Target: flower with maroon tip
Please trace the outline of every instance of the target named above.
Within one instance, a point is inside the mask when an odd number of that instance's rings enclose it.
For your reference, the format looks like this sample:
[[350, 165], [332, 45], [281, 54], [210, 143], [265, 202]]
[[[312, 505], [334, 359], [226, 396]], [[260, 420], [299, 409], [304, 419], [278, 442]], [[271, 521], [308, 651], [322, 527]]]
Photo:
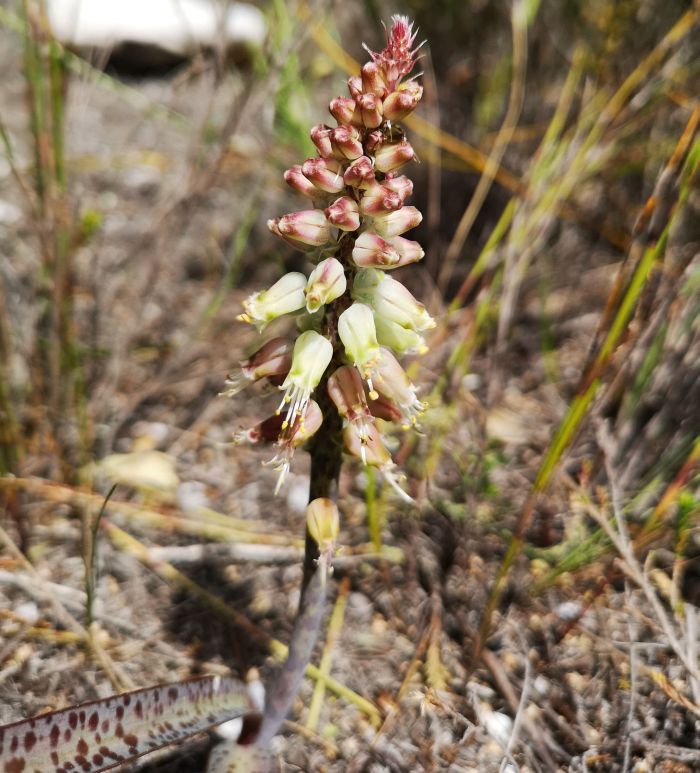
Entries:
[[339, 368], [330, 376], [327, 387], [328, 393], [336, 407], [340, 416], [346, 421], [354, 425], [361, 440], [368, 437], [370, 424], [373, 420], [368, 406], [361, 376], [355, 367], [347, 365]]
[[414, 158], [414, 151], [410, 143], [404, 140], [394, 143], [384, 144], [377, 152], [375, 158], [375, 168], [381, 172], [390, 172], [395, 170]]
[[372, 129], [377, 128], [382, 123], [383, 117], [382, 102], [380, 98], [374, 94], [370, 93], [363, 93], [355, 100], [360, 112], [362, 119], [362, 124], [366, 127]]
[[409, 81], [400, 86], [397, 90], [390, 93], [384, 100], [383, 104], [384, 118], [393, 121], [400, 121], [411, 113], [415, 109], [423, 95], [423, 88], [414, 81]]
[[348, 89], [353, 99], [357, 99], [363, 92], [362, 76], [356, 75], [350, 77], [347, 82]]
[[307, 280], [304, 274], [297, 272], [291, 272], [286, 274], [268, 289], [254, 293], [243, 302], [245, 313], [239, 315], [238, 319], [255, 325], [259, 330], [263, 330], [268, 323], [282, 315], [296, 311], [304, 307], [305, 303], [305, 297], [304, 292]]
[[286, 430], [283, 430], [284, 417], [276, 413], [250, 428], [234, 434], [234, 444], [246, 443], [253, 445], [257, 444], [279, 442], [281, 438], [294, 447], [303, 444], [319, 429], [323, 419], [322, 410], [314, 400], [310, 400], [305, 413], [303, 423], [298, 416], [293, 425]]
[[345, 171], [343, 177], [344, 183], [352, 187], [363, 189], [368, 188], [375, 180], [375, 176], [374, 167], [371, 160], [368, 156], [363, 155], [351, 163]]
[[396, 467], [387, 448], [384, 444], [380, 433], [375, 425], [370, 425], [368, 437], [363, 441], [354, 425], [348, 424], [343, 430], [343, 438], [345, 450], [352, 455], [363, 460], [364, 464], [378, 468], [395, 491], [404, 501], [413, 502], [412, 498], [401, 489], [395, 477], [394, 471]]
[[398, 268], [421, 260], [425, 254], [421, 246], [418, 242], [407, 239], [400, 236], [396, 236], [388, 240], [392, 247], [399, 253], [400, 261], [391, 268]]
[[329, 223], [344, 231], [354, 231], [358, 229], [360, 224], [359, 206], [356, 201], [347, 196], [336, 199], [329, 207], [323, 210]]
[[389, 399], [380, 394], [376, 400], [368, 400], [368, 406], [372, 416], [388, 422], [399, 423], [402, 419], [402, 414], [398, 407]]
[[322, 306], [331, 302], [345, 293], [347, 284], [343, 266], [337, 258], [330, 257], [320, 262], [312, 272], [305, 289], [306, 299], [306, 309], [311, 314], [315, 312]]
[[406, 175], [396, 175], [394, 172], [387, 174], [382, 184], [387, 188], [399, 194], [403, 202], [413, 194], [413, 182]]
[[373, 215], [372, 224], [377, 233], [386, 238], [398, 236], [422, 223], [422, 214], [416, 207], [410, 206], [404, 206], [394, 211]]
[[361, 125], [361, 116], [354, 99], [340, 96], [333, 99], [329, 104], [329, 111], [339, 124], [350, 124]]
[[388, 94], [387, 84], [380, 68], [375, 62], [368, 62], [362, 66], [361, 71], [362, 92], [372, 94], [382, 99]]
[[384, 134], [380, 129], [376, 129], [366, 134], [364, 142], [365, 152], [373, 154], [381, 147], [384, 142]]
[[330, 226], [322, 210], [321, 209], [304, 210], [286, 215], [268, 221], [267, 225], [270, 231], [281, 237], [293, 245], [302, 249], [306, 246], [317, 247], [326, 244], [331, 238]]
[[219, 394], [230, 397], [235, 396], [248, 385], [263, 378], [273, 378], [285, 375], [291, 368], [293, 344], [289, 339], [282, 337], [275, 337], [266, 343], [247, 359], [240, 362], [240, 369], [233, 375], [228, 375], [225, 384], [230, 388]]
[[295, 165], [284, 172], [284, 179], [290, 187], [299, 193], [310, 198], [315, 198], [324, 195], [324, 191], [319, 190], [309, 179], [304, 176], [301, 165]]
[[320, 190], [330, 193], [338, 193], [344, 189], [345, 185], [342, 172], [343, 167], [337, 160], [329, 158], [312, 158], [305, 161], [302, 166], [303, 175]]
[[400, 209], [403, 203], [401, 195], [384, 184], [376, 183], [365, 190], [360, 202], [360, 210], [363, 215], [374, 215], [383, 214]]
[[331, 142], [331, 128], [324, 124], [316, 124], [310, 131], [310, 137], [313, 143], [322, 157], [331, 157], [333, 150]]
[[390, 268], [398, 265], [400, 258], [400, 254], [387, 240], [372, 232], [363, 232], [356, 240], [352, 253], [352, 260], [359, 268]]
[[[296, 412], [293, 419], [288, 423], [286, 419], [282, 421], [282, 428], [277, 441], [278, 450], [274, 457], [264, 464], [271, 467], [278, 473], [278, 478], [274, 493], [277, 495], [289, 472], [295, 449], [304, 443], [318, 431], [323, 421], [323, 413], [315, 401], [309, 400], [307, 404]], [[275, 415], [275, 419], [282, 418]]]
[[342, 125], [333, 129], [330, 136], [333, 155], [340, 160], [354, 160], [362, 156], [364, 152], [363, 147], [358, 130], [354, 127]]

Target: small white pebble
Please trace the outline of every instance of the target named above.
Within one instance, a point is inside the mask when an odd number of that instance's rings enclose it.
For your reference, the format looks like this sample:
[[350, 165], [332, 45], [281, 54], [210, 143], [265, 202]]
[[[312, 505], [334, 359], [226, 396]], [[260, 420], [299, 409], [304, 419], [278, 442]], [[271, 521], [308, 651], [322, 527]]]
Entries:
[[500, 712], [484, 712], [483, 724], [486, 730], [501, 746], [506, 747], [512, 731], [513, 723], [509, 716]]
[[15, 609], [15, 613], [26, 621], [33, 626], [40, 618], [39, 611], [36, 603], [30, 601], [19, 604]]
[[560, 604], [554, 610], [556, 615], [561, 619], [565, 621], [570, 621], [579, 617], [582, 610], [582, 606], [580, 602], [574, 601], [568, 601]]

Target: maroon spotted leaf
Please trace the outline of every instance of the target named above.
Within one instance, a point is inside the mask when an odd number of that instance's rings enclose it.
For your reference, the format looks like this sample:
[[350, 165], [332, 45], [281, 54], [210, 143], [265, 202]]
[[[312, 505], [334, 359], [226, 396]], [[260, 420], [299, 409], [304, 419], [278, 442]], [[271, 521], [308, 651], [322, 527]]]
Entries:
[[244, 684], [234, 679], [207, 676], [176, 683], [143, 689], [30, 718], [0, 727], [0, 773], [95, 773], [109, 769], [161, 747], [187, 738], [212, 726], [256, 711]]

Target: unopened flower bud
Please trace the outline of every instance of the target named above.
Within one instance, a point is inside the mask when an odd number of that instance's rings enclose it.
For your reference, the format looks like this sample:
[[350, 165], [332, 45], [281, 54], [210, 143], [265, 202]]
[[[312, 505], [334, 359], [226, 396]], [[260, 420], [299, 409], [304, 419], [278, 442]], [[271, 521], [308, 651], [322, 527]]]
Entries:
[[316, 124], [310, 131], [310, 138], [318, 150], [320, 156], [326, 158], [332, 155], [331, 133], [332, 129], [324, 124]]
[[375, 158], [375, 166], [378, 171], [383, 172], [389, 172], [399, 168], [414, 157], [414, 150], [408, 141], [404, 140], [396, 143], [384, 144], [377, 152]]
[[344, 183], [352, 187], [363, 189], [368, 188], [375, 180], [374, 168], [370, 158], [363, 155], [351, 163], [345, 171], [343, 177]]
[[389, 242], [375, 233], [369, 232], [363, 232], [357, 239], [352, 250], [352, 261], [360, 268], [388, 268], [398, 264], [400, 260], [400, 254]]
[[365, 94], [363, 93], [355, 100], [360, 111], [362, 118], [362, 124], [366, 127], [372, 129], [376, 128], [381, 124], [383, 119], [382, 102], [380, 98], [374, 94], [370, 93]]
[[306, 516], [306, 521], [308, 533], [315, 541], [321, 553], [332, 551], [338, 538], [339, 530], [339, 510], [333, 501], [327, 498], [316, 498], [307, 505]]
[[264, 378], [273, 378], [286, 375], [291, 366], [292, 356], [292, 343], [287, 338], [276, 337], [266, 343], [247, 359], [241, 362], [239, 371], [235, 374], [227, 376], [225, 383], [229, 388], [220, 394], [230, 397], [234, 396], [249, 384]]
[[302, 273], [292, 272], [285, 275], [267, 290], [257, 292], [248, 297], [243, 303], [245, 313], [240, 315], [237, 319], [256, 325], [260, 331], [270, 322], [279, 316], [296, 311], [304, 307], [305, 303], [304, 291], [306, 286], [306, 277]]
[[339, 124], [344, 125], [352, 124], [355, 125], [361, 125], [361, 114], [354, 99], [346, 97], [338, 97], [331, 100], [329, 107], [329, 111]]
[[414, 387], [398, 361], [387, 348], [382, 347], [380, 358], [372, 370], [373, 383], [376, 391], [393, 402], [399, 409], [402, 414], [404, 429], [416, 424], [418, 416], [424, 411], [424, 405], [418, 400]]
[[386, 238], [398, 236], [407, 231], [419, 225], [422, 221], [422, 215], [416, 207], [410, 206], [404, 206], [397, 210], [386, 213], [381, 213], [373, 216], [373, 227], [378, 233]]
[[312, 159], [307, 159], [302, 166], [302, 171], [305, 177], [318, 188], [329, 193], [339, 193], [345, 186], [342, 173], [342, 166], [338, 161], [331, 159], [314, 158]]
[[357, 202], [346, 196], [337, 199], [329, 207], [324, 210], [326, 217], [331, 224], [344, 231], [354, 231], [359, 228], [360, 222], [359, 208]]
[[370, 397], [374, 397], [374, 392], [371, 382], [370, 372], [373, 365], [379, 358], [381, 354], [377, 340], [372, 309], [364, 303], [354, 303], [341, 314], [338, 320], [338, 333], [345, 350], [346, 357], [360, 370], [363, 377], [367, 380], [370, 391]]
[[340, 126], [332, 130], [331, 136], [332, 148], [335, 157], [341, 160], [354, 160], [362, 156], [364, 151], [359, 132], [356, 128], [349, 126]]
[[389, 173], [383, 182], [383, 185], [387, 188], [399, 194], [403, 202], [413, 194], [413, 182], [406, 175], [400, 175], [392, 176], [396, 173]]
[[361, 73], [362, 91], [365, 93], [370, 93], [382, 99], [385, 97], [388, 92], [386, 82], [379, 67], [373, 62], [368, 62], [362, 66]]
[[384, 141], [384, 134], [379, 128], [367, 133], [364, 142], [365, 152], [373, 154], [380, 148]]
[[302, 245], [313, 246], [321, 246], [328, 242], [331, 237], [330, 226], [322, 210], [313, 209], [295, 212], [273, 220], [269, 220], [267, 224], [270, 231], [284, 239], [296, 247], [303, 249]]
[[348, 422], [354, 424], [360, 438], [367, 438], [369, 431], [369, 427], [372, 421], [361, 377], [356, 368], [352, 366], [342, 366], [333, 373], [328, 380], [328, 393], [342, 418]]
[[335, 258], [331, 257], [320, 262], [312, 272], [306, 286], [306, 308], [309, 313], [314, 313], [323, 305], [331, 302], [343, 294], [346, 289], [346, 279], [343, 265]]
[[360, 211], [365, 215], [375, 215], [388, 213], [400, 209], [403, 203], [401, 195], [383, 184], [377, 183], [366, 189], [360, 201]]
[[292, 366], [281, 388], [285, 393], [277, 411], [280, 415], [286, 407], [285, 417], [282, 425], [285, 430], [296, 416], [304, 415], [312, 392], [318, 384], [333, 356], [333, 347], [330, 341], [315, 331], [307, 331], [298, 337], [294, 346]]
[[414, 110], [421, 98], [423, 93], [423, 88], [414, 81], [408, 81], [400, 86], [399, 89], [391, 93], [385, 98], [383, 103], [384, 117], [389, 120], [396, 121], [400, 121], [408, 115]]
[[384, 347], [389, 347], [400, 355], [421, 354], [425, 354], [428, 349], [422, 336], [415, 331], [404, 327], [379, 315], [375, 314], [375, 326], [378, 342]]
[[357, 99], [363, 92], [362, 76], [357, 75], [355, 76], [351, 76], [348, 80], [348, 88], [352, 98]]
[[310, 198], [316, 198], [323, 195], [324, 192], [315, 187], [311, 181], [306, 178], [303, 174], [301, 165], [295, 165], [284, 172], [284, 178], [289, 186], [299, 193]]
[[356, 275], [353, 285], [353, 298], [363, 303], [369, 304], [377, 315], [406, 328], [417, 331], [422, 331], [435, 327], [435, 322], [428, 313], [424, 305], [417, 301], [411, 293], [400, 283], [377, 269], [363, 269]]
[[425, 254], [421, 246], [418, 242], [414, 241], [398, 236], [387, 240], [391, 245], [400, 255], [400, 260], [393, 268], [401, 267], [421, 260]]

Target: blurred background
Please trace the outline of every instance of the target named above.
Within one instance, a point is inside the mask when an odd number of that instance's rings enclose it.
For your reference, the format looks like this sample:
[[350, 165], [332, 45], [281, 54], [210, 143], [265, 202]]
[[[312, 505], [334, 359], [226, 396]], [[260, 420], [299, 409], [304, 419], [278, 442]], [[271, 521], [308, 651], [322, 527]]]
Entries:
[[[391, 13], [407, 13], [420, 29], [423, 101], [403, 127], [419, 158], [407, 168], [424, 221], [414, 233], [427, 255], [401, 277], [439, 321], [426, 356], [409, 364], [409, 373], [430, 406], [417, 436], [396, 435], [392, 450], [418, 506], [410, 509], [354, 461], [345, 465], [341, 481], [344, 556], [338, 562], [333, 675], [378, 706], [379, 727], [345, 698], [329, 697], [312, 722], [306, 712], [313, 685], [305, 684], [290, 733], [280, 743], [280, 770], [582, 770], [691, 771], [700, 767], [700, 699], [696, 605], [700, 605], [700, 250], [698, 5], [679, 0], [440, 0], [230, 3], [205, 0], [3, 0], [0, 11], [0, 512], [5, 550], [0, 556], [0, 722], [113, 692], [202, 672], [272, 672], [267, 650], [207, 604], [208, 593], [220, 596], [271, 635], [287, 642], [296, 610], [309, 461], [299, 452], [283, 494], [273, 499], [275, 471], [261, 465], [272, 451], [232, 445], [232, 435], [269, 415], [276, 395], [256, 389], [229, 401], [216, 395], [258, 337], [236, 319], [242, 299], [291, 270], [309, 270], [305, 258], [269, 235], [266, 220], [306, 206], [283, 182], [283, 170], [315, 154], [308, 127], [331, 119], [326, 107], [366, 57], [361, 43], [380, 50]], [[50, 605], [55, 596], [99, 645], [100, 656]], [[197, 748], [152, 768], [200, 770]]]

